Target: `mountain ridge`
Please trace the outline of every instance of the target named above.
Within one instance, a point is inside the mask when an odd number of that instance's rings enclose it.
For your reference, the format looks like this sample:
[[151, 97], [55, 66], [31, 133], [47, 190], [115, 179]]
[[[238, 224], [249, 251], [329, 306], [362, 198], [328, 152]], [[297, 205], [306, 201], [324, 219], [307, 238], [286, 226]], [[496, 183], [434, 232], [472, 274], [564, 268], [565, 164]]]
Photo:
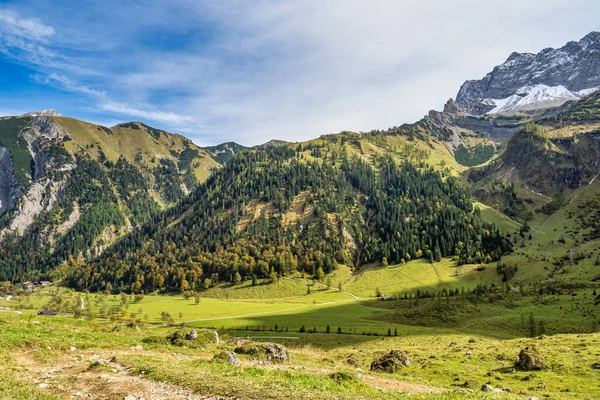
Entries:
[[[576, 93], [581, 97], [593, 91], [600, 89], [600, 32], [591, 32], [579, 41], [572, 41], [557, 49], [547, 48], [535, 54], [513, 52], [504, 63], [494, 67], [492, 71], [480, 80], [469, 80], [463, 83], [456, 96], [456, 103], [465, 105], [471, 102], [479, 102], [485, 104], [490, 108], [485, 112], [489, 112], [498, 106], [497, 102], [508, 99], [512, 96], [529, 93], [525, 88], [534, 88], [538, 85], [545, 85], [549, 87], [557, 87], [562, 86], [571, 93]], [[552, 105], [559, 105], [571, 99], [568, 95], [557, 98]]]

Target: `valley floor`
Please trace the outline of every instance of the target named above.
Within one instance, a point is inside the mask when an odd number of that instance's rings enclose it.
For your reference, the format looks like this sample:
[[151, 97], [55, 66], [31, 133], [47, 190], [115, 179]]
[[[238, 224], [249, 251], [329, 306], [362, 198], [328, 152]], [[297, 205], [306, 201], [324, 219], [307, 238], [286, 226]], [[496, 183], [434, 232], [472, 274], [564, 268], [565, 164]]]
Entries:
[[[528, 326], [522, 327], [522, 315], [539, 306], [536, 316], [551, 312], [552, 304], [535, 304], [534, 298], [515, 300], [511, 310], [494, 303], [471, 306], [461, 302], [440, 303], [434, 299], [382, 301], [371, 298], [355, 298], [336, 289], [324, 287], [309, 294], [265, 300], [200, 298], [198, 303], [179, 295], [148, 295], [137, 301], [119, 296], [77, 293], [67, 289], [54, 287], [43, 291], [2, 301], [0, 346], [4, 368], [0, 374], [0, 399], [51, 399], [74, 398], [107, 399], [242, 399], [331, 398], [396, 399], [516, 398], [591, 399], [600, 397], [600, 370], [594, 368], [600, 361], [600, 333], [590, 333], [590, 326], [580, 325], [581, 334], [528, 335]], [[213, 359], [216, 353], [234, 350], [241, 341], [252, 343], [274, 342], [286, 346], [292, 355], [289, 361], [272, 362], [260, 356], [237, 354], [241, 365], [236, 367]], [[36, 311], [57, 299], [75, 304], [81, 296], [97, 315], [104, 309], [118, 306], [119, 317], [85, 319], [63, 314], [54, 317], [38, 316]], [[392, 374], [370, 372], [371, 361], [395, 349], [405, 350], [412, 364]], [[209, 341], [199, 346], [174, 345], [165, 339], [175, 331], [189, 332], [191, 324], [201, 334], [218, 330], [220, 342]], [[549, 368], [541, 371], [523, 371], [515, 367], [520, 349], [534, 345], [546, 359]], [[282, 285], [289, 289], [296, 281], [281, 280], [278, 284], [244, 289], [280, 291]], [[494, 394], [480, 391], [483, 384], [511, 391]], [[584, 293], [556, 301], [563, 306], [574, 297], [583, 299]], [[574, 330], [578, 325], [567, 318], [562, 323]], [[439, 314], [440, 310], [455, 315], [455, 320]], [[349, 279], [342, 270], [336, 279]], [[165, 312], [175, 321], [166, 321]]]
[[[354, 274], [348, 267], [340, 266], [320, 282], [299, 274], [280, 278], [276, 283], [221, 283], [201, 293], [200, 297], [154, 293], [141, 296], [75, 292], [59, 285], [0, 299], [0, 375], [0, 399], [52, 399], [75, 398], [104, 399], [285, 399], [289, 398], [436, 399], [486, 398], [513, 399], [600, 399], [600, 305], [597, 280], [597, 241], [579, 242], [577, 235], [558, 232], [573, 220], [540, 216], [534, 218], [530, 232], [518, 237], [516, 251], [501, 261], [519, 267], [514, 277], [505, 283], [495, 264], [458, 266], [451, 258], [432, 264], [422, 259], [397, 266], [366, 265]], [[278, 343], [289, 348], [291, 359], [274, 363], [258, 355], [238, 354], [240, 367], [212, 359], [218, 353], [234, 350], [241, 341]], [[404, 350], [412, 365], [392, 374], [370, 372], [371, 362], [392, 350]], [[201, 336], [216, 331], [222, 340], [194, 346], [172, 344], [167, 337], [178, 331], [188, 332], [194, 327]], [[520, 350], [534, 345], [545, 359], [549, 368], [539, 371], [525, 371], [515, 366]], [[503, 229], [516, 232], [521, 225], [488, 207], [481, 211]], [[36, 315], [40, 309], [58, 310], [58, 316], [50, 317]], [[493, 393], [480, 390], [483, 384], [508, 391]]]

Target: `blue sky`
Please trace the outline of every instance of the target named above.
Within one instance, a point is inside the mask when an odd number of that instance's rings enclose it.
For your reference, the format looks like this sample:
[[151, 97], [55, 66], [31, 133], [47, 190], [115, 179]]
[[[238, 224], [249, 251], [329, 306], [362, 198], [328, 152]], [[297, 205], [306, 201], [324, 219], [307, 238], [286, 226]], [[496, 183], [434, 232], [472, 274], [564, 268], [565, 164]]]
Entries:
[[546, 47], [558, 47], [600, 28], [600, 3], [596, 0], [506, 0], [502, 2], [412, 0], [219, 0], [148, 0], [62, 1], [21, 0], [0, 2], [0, 115], [12, 115], [52, 107], [65, 115], [110, 126], [120, 122], [136, 120], [189, 137], [201, 146], [232, 140], [250, 146], [275, 138], [295, 141], [344, 130], [361, 131], [398, 125], [420, 119], [430, 109], [440, 109], [448, 98], [454, 97], [463, 80], [480, 78], [515, 51], [536, 52]]

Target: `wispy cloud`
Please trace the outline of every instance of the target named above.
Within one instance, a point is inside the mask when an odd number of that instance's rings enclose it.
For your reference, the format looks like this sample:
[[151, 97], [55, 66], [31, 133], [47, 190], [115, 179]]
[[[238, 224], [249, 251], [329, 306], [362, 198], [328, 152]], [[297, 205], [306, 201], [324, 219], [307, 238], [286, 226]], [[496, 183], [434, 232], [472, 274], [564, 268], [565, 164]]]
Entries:
[[55, 34], [55, 31], [53, 27], [44, 24], [33, 18], [23, 18], [14, 12], [7, 10], [0, 10], [0, 25], [3, 32], [8, 32], [13, 35], [33, 40], [43, 40]]
[[144, 109], [140, 109], [128, 104], [110, 101], [99, 103], [98, 107], [103, 110], [125, 115], [157, 121], [181, 127], [193, 120], [191, 117], [170, 112], [165, 112], [156, 110]]
[[93, 89], [88, 86], [79, 84], [78, 82], [66, 76], [55, 73], [49, 73], [48, 75], [36, 74], [31, 76], [33, 80], [39, 83], [56, 86], [62, 89], [75, 93], [79, 93], [99, 99], [107, 100], [108, 97], [105, 91], [97, 90]]

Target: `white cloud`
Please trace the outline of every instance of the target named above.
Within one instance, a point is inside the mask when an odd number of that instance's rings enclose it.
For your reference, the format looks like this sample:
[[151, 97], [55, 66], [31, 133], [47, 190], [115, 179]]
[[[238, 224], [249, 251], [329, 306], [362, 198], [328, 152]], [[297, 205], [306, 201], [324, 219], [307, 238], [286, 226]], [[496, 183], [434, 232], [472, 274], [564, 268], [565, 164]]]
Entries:
[[174, 125], [175, 126], [184, 126], [184, 124], [189, 123], [192, 119], [188, 116], [175, 113], [155, 110], [141, 109], [131, 105], [108, 100], [99, 104], [98, 108], [102, 110], [109, 111], [129, 116], [137, 117]]
[[54, 28], [47, 26], [35, 19], [29, 18], [23, 18], [13, 11], [7, 10], [0, 10], [0, 29], [5, 32], [8, 32], [14, 35], [34, 40], [43, 40], [55, 34]]
[[[549, 46], [556, 47], [600, 28], [596, 18], [600, 10], [598, 0], [549, 1], [507, 0], [500, 2], [424, 0], [416, 1], [380, 0], [258, 0], [250, 2], [238, 0], [196, 0], [128, 2], [126, 7], [108, 0], [89, 9], [37, 3], [35, 8], [57, 31], [37, 20], [24, 18], [14, 12], [0, 11], [0, 52], [38, 70], [36, 81], [85, 96], [106, 121], [120, 116], [157, 122], [164, 129], [184, 132], [201, 145], [234, 140], [250, 146], [273, 138], [300, 140], [343, 130], [371, 130], [414, 121], [456, 94], [463, 80], [480, 78], [514, 51], [535, 52]], [[185, 45], [153, 44], [153, 33], [185, 37]]]
[[454, 96], [463, 80], [479, 78], [505, 59], [513, 51], [538, 51], [545, 47], [562, 45], [569, 40], [575, 40], [598, 26], [589, 9], [600, 11], [598, 3], [586, 0], [567, 4], [556, 0], [544, 2], [508, 0], [500, 4], [482, 5], [479, 0], [464, 0], [459, 3], [429, 0], [417, 2], [376, 0], [367, 2], [362, 0], [307, 0], [300, 2], [287, 1], [223, 2], [190, 2], [199, 16], [209, 15], [220, 24], [221, 34], [209, 48], [198, 50], [203, 59], [211, 59], [211, 68], [200, 69], [195, 63], [177, 62], [179, 54], [156, 55], [157, 59], [174, 59], [167, 67], [163, 62], [143, 64], [140, 71], [122, 77], [121, 84], [136, 90], [171, 89], [182, 91], [187, 95], [170, 103], [193, 117], [199, 128], [196, 140], [223, 141], [223, 131], [233, 139], [248, 144], [260, 143], [274, 137], [291, 140], [299, 140], [346, 129], [358, 131], [387, 127], [417, 120], [433, 108], [440, 108], [447, 99]]

